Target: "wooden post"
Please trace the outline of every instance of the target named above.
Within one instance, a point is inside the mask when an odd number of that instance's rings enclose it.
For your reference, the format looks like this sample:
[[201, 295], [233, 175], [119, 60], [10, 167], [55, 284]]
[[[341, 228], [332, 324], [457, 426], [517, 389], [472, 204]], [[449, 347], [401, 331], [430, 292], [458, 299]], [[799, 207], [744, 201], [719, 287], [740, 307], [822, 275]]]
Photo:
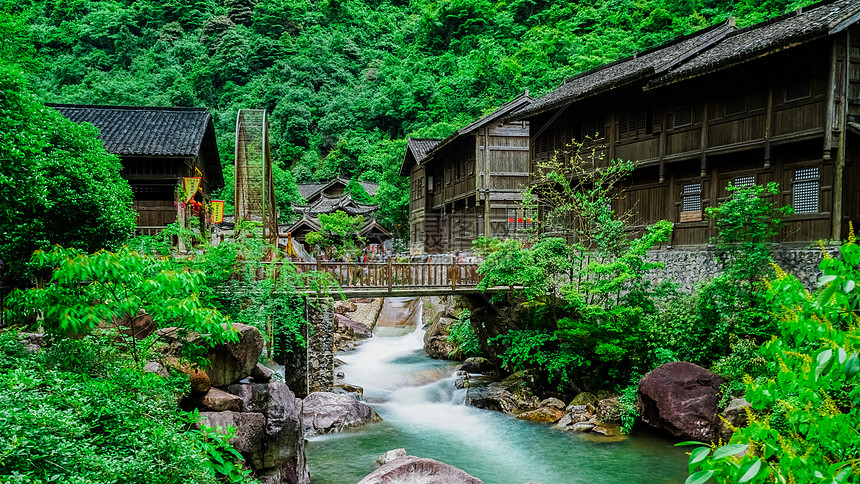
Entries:
[[393, 259], [389, 256], [388, 263], [387, 271], [388, 283], [388, 292], [392, 291], [393, 276], [392, 269], [392, 263]]
[[456, 290], [456, 281], [458, 273], [459, 270], [457, 260], [456, 262], [456, 258], [453, 262], [452, 276], [451, 279], [452, 290]]

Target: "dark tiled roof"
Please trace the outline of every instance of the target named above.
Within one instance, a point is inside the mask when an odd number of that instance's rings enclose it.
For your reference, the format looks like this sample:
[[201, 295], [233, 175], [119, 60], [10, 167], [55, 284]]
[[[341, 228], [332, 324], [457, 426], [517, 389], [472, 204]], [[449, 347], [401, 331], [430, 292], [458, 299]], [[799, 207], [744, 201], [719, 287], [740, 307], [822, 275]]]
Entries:
[[443, 140], [439, 139], [413, 138], [409, 138], [407, 148], [411, 150], [416, 161], [419, 165], [423, 161], [431, 150]]
[[330, 184], [327, 182], [325, 183], [299, 184], [297, 186], [299, 194], [306, 200], [311, 196], [316, 194], [324, 188]]
[[732, 20], [725, 23], [687, 35], [665, 45], [614, 62], [594, 69], [568, 79], [562, 86], [514, 114], [511, 118], [524, 119], [554, 109], [579, 99], [594, 95], [667, 70], [697, 53], [723, 38], [735, 29]]
[[349, 194], [333, 197], [323, 193], [315, 202], [310, 205], [293, 205], [293, 209], [297, 212], [305, 214], [309, 214], [332, 213], [338, 210], [342, 210], [350, 215], [362, 215], [374, 212], [379, 207], [376, 205], [366, 205], [353, 201]]
[[[318, 194], [325, 191], [330, 187], [338, 183], [347, 186], [351, 180], [343, 178], [337, 178], [327, 182], [304, 184], [298, 184], [298, 190], [301, 196], [306, 200], [308, 200]], [[358, 184], [361, 185], [370, 196], [374, 196], [379, 187], [378, 183], [363, 181], [359, 181]]]
[[860, 0], [834, 0], [820, 3], [735, 32], [713, 47], [705, 51], [652, 83], [652, 87], [661, 86], [706, 73], [749, 60], [792, 46], [839, 32], [851, 24], [860, 20]]
[[106, 150], [117, 155], [181, 156], [197, 156], [200, 152], [205, 132], [212, 120], [207, 108], [151, 107], [47, 104], [58, 110], [67, 119], [77, 122], [90, 122], [98, 128]]

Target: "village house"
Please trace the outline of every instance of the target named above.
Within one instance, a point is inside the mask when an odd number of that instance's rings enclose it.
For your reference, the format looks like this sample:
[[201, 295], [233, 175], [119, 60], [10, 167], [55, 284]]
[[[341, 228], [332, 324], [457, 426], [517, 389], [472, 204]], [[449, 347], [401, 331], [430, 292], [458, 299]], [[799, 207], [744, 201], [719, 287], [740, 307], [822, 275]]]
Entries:
[[[351, 216], [360, 216], [364, 218], [364, 223], [357, 233], [367, 240], [368, 244], [373, 245], [373, 250], [378, 250], [384, 242], [392, 238], [392, 234], [378, 223], [375, 217], [375, 212], [379, 206], [375, 204], [364, 203], [354, 199], [351, 193], [347, 190], [350, 180], [342, 178], [336, 178], [327, 182], [298, 185], [299, 194], [305, 199], [306, 204], [292, 204], [292, 209], [299, 217], [290, 225], [281, 229], [282, 233], [289, 233], [291, 238], [300, 243], [304, 243], [304, 237], [308, 232], [321, 230], [321, 226], [318, 216], [322, 214], [331, 214], [341, 210]], [[378, 189], [378, 184], [370, 182], [357, 182], [372, 198]]]
[[[56, 109], [70, 121], [92, 123], [98, 130], [106, 151], [119, 156], [123, 166], [122, 175], [130, 184], [134, 196], [133, 207], [137, 215], [137, 234], [154, 235], [170, 224], [177, 221], [176, 190], [181, 184], [184, 177], [201, 177], [201, 182], [193, 200], [201, 204], [211, 201], [212, 192], [224, 186], [221, 164], [218, 153], [212, 118], [208, 110], [204, 108], [115, 106], [91, 105], [46, 104]], [[185, 215], [189, 221], [193, 210], [188, 206]], [[206, 222], [201, 213], [193, 212], [199, 216], [204, 227]]]
[[505, 119], [528, 122], [532, 131], [529, 155], [532, 172], [539, 161], [555, 156], [570, 158], [572, 140], [585, 144], [583, 152], [591, 169], [599, 169], [610, 159], [633, 160], [636, 167], [614, 207], [618, 213], [629, 213], [639, 227], [664, 219], [675, 223], [670, 247], [705, 247], [715, 234], [714, 221], [703, 213], [705, 208], [716, 206], [730, 195], [726, 187], [777, 182], [781, 190], [773, 201], [794, 208], [779, 239], [783, 246], [804, 246], [821, 239], [839, 240], [848, 235], [848, 222], [860, 216], [860, 57], [860, 1], [838, 0], [820, 3], [757, 25], [738, 30], [732, 20], [568, 79], [561, 87]]
[[529, 183], [529, 124], [523, 121], [503, 122], [502, 118], [528, 105], [534, 100], [525, 92], [490, 114], [457, 131], [446, 139], [409, 139], [399, 175], [410, 177], [409, 233], [411, 254], [455, 252], [472, 249], [472, 240], [483, 235], [502, 238], [523, 236], [526, 230], [532, 226], [530, 214], [524, 214], [520, 208], [523, 190]]

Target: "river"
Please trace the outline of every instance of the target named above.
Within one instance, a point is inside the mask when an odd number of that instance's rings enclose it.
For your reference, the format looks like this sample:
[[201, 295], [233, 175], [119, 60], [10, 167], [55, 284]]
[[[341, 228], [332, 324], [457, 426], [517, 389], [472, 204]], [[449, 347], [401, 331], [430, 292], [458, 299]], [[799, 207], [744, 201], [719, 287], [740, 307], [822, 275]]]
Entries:
[[365, 401], [372, 405], [384, 420], [379, 423], [339, 433], [312, 437], [306, 448], [313, 484], [355, 484], [377, 467], [375, 460], [383, 452], [404, 447], [408, 454], [436, 459], [462, 469], [487, 484], [523, 484], [529, 482], [548, 484], [632, 484], [636, 483], [665, 484], [683, 483], [686, 477], [687, 457], [682, 449], [674, 447], [671, 441], [655, 435], [636, 433], [623, 441], [609, 442], [597, 437], [558, 430], [546, 425], [529, 423], [504, 414], [465, 405], [466, 391], [454, 389], [452, 374], [456, 364], [429, 358], [423, 350], [423, 329], [402, 336], [371, 338], [354, 351], [337, 355], [347, 364], [338, 370], [345, 373], [347, 382], [364, 387]]

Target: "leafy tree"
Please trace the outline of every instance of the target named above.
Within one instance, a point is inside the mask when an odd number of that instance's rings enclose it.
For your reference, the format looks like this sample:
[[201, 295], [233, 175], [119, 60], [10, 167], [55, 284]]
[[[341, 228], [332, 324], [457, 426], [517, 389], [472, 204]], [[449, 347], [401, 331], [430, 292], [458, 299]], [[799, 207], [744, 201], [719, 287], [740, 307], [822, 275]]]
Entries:
[[317, 232], [313, 231], [306, 234], [306, 241], [309, 245], [325, 249], [329, 258], [349, 256], [356, 257], [365, 240], [357, 233], [364, 224], [364, 217], [360, 215], [352, 216], [343, 211], [339, 210], [331, 214], [318, 214], [321, 230]]
[[98, 133], [94, 127], [68, 121], [55, 110], [39, 103], [26, 91], [20, 74], [10, 67], [0, 64], [0, 130], [4, 134], [0, 142], [0, 259], [6, 261], [11, 280], [25, 279], [25, 264], [35, 249], [46, 249], [56, 244], [94, 251], [102, 247], [115, 248], [129, 237], [134, 227], [134, 215], [131, 209], [131, 191], [127, 182], [120, 177], [121, 165], [117, 157], [106, 152], [97, 137]]

